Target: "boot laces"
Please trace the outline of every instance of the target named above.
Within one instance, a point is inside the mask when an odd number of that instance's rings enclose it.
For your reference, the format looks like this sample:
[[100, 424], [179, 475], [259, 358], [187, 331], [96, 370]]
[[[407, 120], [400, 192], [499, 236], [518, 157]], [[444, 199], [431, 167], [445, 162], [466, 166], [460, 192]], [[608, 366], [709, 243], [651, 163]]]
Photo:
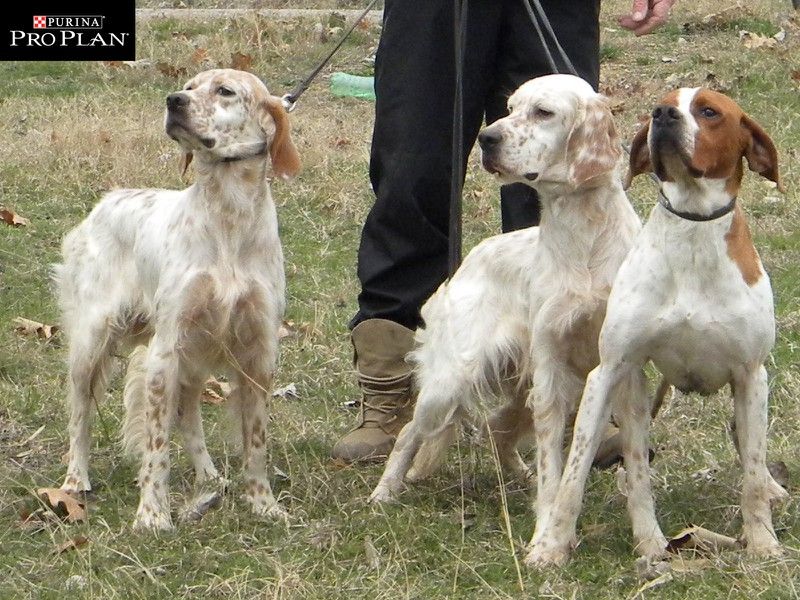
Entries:
[[[397, 412], [408, 404], [411, 385], [411, 374], [407, 373], [396, 376], [380, 377], [373, 377], [359, 372], [358, 380], [363, 393], [361, 401], [361, 423], [358, 427], [362, 427], [367, 423], [373, 423], [382, 429], [397, 417]], [[381, 417], [385, 414], [389, 417]]]

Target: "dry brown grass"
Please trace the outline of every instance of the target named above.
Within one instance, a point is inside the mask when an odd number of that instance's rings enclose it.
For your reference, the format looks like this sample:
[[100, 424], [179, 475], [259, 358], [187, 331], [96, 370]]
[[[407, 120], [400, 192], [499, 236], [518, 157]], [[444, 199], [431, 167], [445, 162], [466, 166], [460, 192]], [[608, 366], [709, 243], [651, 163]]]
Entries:
[[[99, 498], [85, 527], [48, 526], [42, 533], [23, 532], [17, 515], [37, 486], [57, 485], [63, 469], [58, 460], [66, 448], [66, 415], [62, 404], [64, 347], [16, 336], [9, 323], [16, 315], [54, 323], [58, 317], [47, 281], [48, 264], [57, 259], [60, 238], [86, 214], [103, 190], [118, 186], [180, 187], [176, 148], [160, 130], [164, 98], [197, 69], [228, 65], [235, 51], [253, 56], [253, 67], [278, 95], [292, 87], [327, 47], [316, 39], [313, 20], [279, 22], [253, 17], [230, 21], [154, 21], [140, 26], [138, 56], [151, 65], [119, 69], [100, 64], [2, 65], [0, 201], [32, 220], [28, 229], [0, 229], [0, 545], [0, 597], [201, 598], [504, 597], [520, 595], [504, 529], [507, 514], [518, 547], [532, 533], [529, 493], [508, 484], [506, 516], [489, 451], [463, 441], [443, 475], [406, 493], [401, 506], [372, 511], [363, 504], [380, 468], [343, 469], [329, 462], [328, 449], [355, 417], [340, 404], [355, 393], [346, 323], [354, 310], [356, 290], [354, 259], [360, 225], [372, 201], [367, 175], [372, 105], [329, 96], [324, 77], [304, 96], [292, 120], [305, 167], [297, 181], [276, 184], [289, 285], [289, 318], [305, 327], [283, 343], [278, 385], [296, 382], [301, 399], [275, 399], [272, 429], [273, 462], [289, 476], [275, 485], [295, 519], [287, 530], [249, 517], [235, 491], [196, 528], [157, 538], [132, 535], [128, 528], [136, 505], [135, 466], [121, 458], [117, 442], [120, 408], [118, 383], [114, 384], [96, 430], [93, 472]], [[797, 140], [800, 135], [799, 85], [790, 75], [800, 69], [798, 21], [787, 21], [788, 0], [763, 0], [738, 8], [710, 27], [702, 19], [721, 8], [708, 0], [677, 4], [671, 25], [654, 37], [637, 40], [618, 30], [611, 16], [628, 7], [628, 1], [604, 1], [603, 88], [617, 108], [620, 132], [629, 140], [638, 120], [662, 93], [678, 84], [701, 85], [714, 72], [713, 85], [724, 87], [773, 134], [781, 154], [788, 193], [782, 197], [750, 175], [741, 196], [776, 291], [779, 337], [770, 366], [772, 393], [770, 456], [786, 462], [797, 486], [800, 430], [798, 354], [800, 346], [800, 254]], [[709, 398], [678, 396], [666, 405], [654, 429], [654, 482], [662, 525], [671, 533], [692, 522], [737, 535], [739, 470], [726, 430], [731, 401], [723, 394]], [[642, 586], [634, 572], [627, 518], [611, 472], [592, 475], [576, 560], [565, 570], [545, 576], [522, 572], [526, 594], [552, 598], [629, 598]], [[645, 594], [645, 598], [797, 597], [799, 517], [794, 503], [776, 511], [776, 525], [789, 550], [784, 560], [751, 561], [731, 552], [675, 573], [673, 582]], [[471, 161], [464, 204], [467, 247], [499, 229], [496, 184]], [[379, 30], [360, 30], [330, 69], [367, 73]], [[213, 454], [229, 473], [237, 473], [237, 454], [225, 444], [218, 407], [206, 406], [205, 417]], [[736, 29], [782, 28], [789, 37], [774, 49], [750, 51], [741, 46]], [[653, 203], [653, 185], [643, 178], [631, 190], [632, 201], [643, 216]], [[54, 557], [52, 548], [77, 532], [91, 538], [87, 548]], [[188, 488], [188, 468], [180, 458], [172, 476], [177, 503]], [[158, 70], [159, 61], [187, 73], [173, 78]], [[198, 47], [206, 50], [208, 59], [196, 65], [192, 59]], [[215, 3], [239, 8], [251, 3]]]

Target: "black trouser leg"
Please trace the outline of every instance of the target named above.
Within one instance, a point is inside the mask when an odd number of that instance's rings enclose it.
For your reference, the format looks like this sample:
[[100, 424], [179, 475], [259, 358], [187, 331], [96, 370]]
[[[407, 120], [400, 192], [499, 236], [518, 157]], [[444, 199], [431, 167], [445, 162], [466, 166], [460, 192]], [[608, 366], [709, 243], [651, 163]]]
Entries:
[[[454, 88], [453, 0], [387, 0], [384, 15], [384, 27], [376, 58], [375, 84], [377, 100], [369, 176], [377, 199], [364, 224], [358, 258], [358, 274], [360, 281], [359, 310], [350, 327], [367, 318], [387, 318], [412, 329], [420, 324], [419, 308], [447, 276], [448, 205], [450, 196], [453, 86]], [[505, 99], [524, 81], [550, 70], [541, 59], [535, 32], [520, 0], [470, 0], [464, 76], [464, 162], [475, 140], [485, 112], [489, 123], [505, 114]], [[597, 63], [597, 32], [596, 0], [584, 2], [562, 2], [550, 0], [544, 3], [568, 53], [574, 61], [588, 53], [587, 65]], [[538, 223], [538, 202], [531, 188], [507, 185], [501, 192], [504, 229], [513, 229]], [[595, 34], [587, 36], [592, 20]]]
[[[365, 222], [358, 257], [358, 274], [362, 288], [359, 298], [359, 311], [350, 326], [369, 318], [386, 318], [413, 329], [420, 323], [419, 308], [447, 276], [447, 263], [454, 75], [453, 0], [387, 0], [384, 16], [384, 27], [378, 49], [375, 68], [376, 108], [370, 167], [370, 175], [376, 201]], [[483, 119], [485, 97], [492, 80], [496, 43], [495, 34], [502, 12], [500, 4], [493, 0], [474, 0], [469, 3], [468, 27], [464, 74], [464, 157], [468, 155]]]

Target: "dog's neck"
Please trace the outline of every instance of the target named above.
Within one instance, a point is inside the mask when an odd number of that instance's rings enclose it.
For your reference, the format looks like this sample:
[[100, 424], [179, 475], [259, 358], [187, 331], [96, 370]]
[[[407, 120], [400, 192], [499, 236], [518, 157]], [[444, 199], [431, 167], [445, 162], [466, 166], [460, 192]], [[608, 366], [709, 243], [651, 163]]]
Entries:
[[730, 191], [730, 182], [726, 179], [692, 178], [686, 180], [674, 181], [663, 181], [661, 187], [661, 193], [668, 201], [671, 208], [678, 213], [684, 213], [707, 217], [712, 216], [730, 205], [737, 193]]
[[272, 202], [269, 188], [268, 163], [261, 155], [248, 158], [242, 158], [235, 161], [198, 161], [195, 168], [197, 195], [203, 197], [202, 202], [213, 212], [227, 213], [241, 217], [254, 216]]
[[607, 237], [609, 230], [615, 228], [622, 218], [622, 211], [629, 209], [622, 187], [615, 177], [611, 175], [600, 184], [589, 187], [583, 187], [558, 195], [544, 191], [540, 195], [541, 210], [540, 231], [540, 242], [557, 262], [568, 262], [574, 264], [590, 264], [596, 239]]

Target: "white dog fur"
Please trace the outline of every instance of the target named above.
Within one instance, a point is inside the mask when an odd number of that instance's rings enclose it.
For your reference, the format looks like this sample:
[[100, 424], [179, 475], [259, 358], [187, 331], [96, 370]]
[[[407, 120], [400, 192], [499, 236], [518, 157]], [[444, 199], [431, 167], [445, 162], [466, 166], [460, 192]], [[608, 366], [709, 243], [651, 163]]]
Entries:
[[274, 206], [268, 181], [270, 174], [287, 178], [299, 169], [298, 155], [290, 138], [286, 112], [258, 78], [248, 73], [226, 69], [201, 72], [167, 100], [165, 131], [181, 145], [184, 171], [194, 157], [197, 182], [182, 191], [155, 189], [119, 190], [107, 194], [84, 221], [65, 237], [62, 263], [55, 272], [69, 345], [70, 461], [62, 489], [75, 492], [91, 490], [88, 469], [91, 415], [105, 394], [109, 362], [120, 347], [142, 345], [131, 358], [125, 392], [125, 437], [128, 446], [143, 453], [139, 481], [141, 498], [134, 525], [142, 529], [171, 529], [168, 487], [170, 430], [177, 420], [199, 484], [220, 477], [206, 449], [199, 407], [200, 395], [211, 369], [226, 369], [235, 386], [230, 401], [240, 408], [246, 497], [256, 514], [283, 514], [270, 489], [266, 468], [266, 399], [272, 383], [278, 352], [278, 329], [285, 305], [283, 261]]
[[487, 419], [503, 466], [525, 476], [529, 473], [516, 448], [520, 440], [535, 433], [537, 448], [537, 519], [548, 513], [561, 476], [564, 436], [589, 371], [598, 363], [597, 339], [612, 281], [640, 228], [640, 222], [625, 196], [616, 167], [621, 152], [612, 117], [604, 100], [582, 79], [566, 75], [549, 75], [526, 82], [509, 98], [509, 114], [480, 133], [483, 165], [503, 183], [524, 182], [539, 191], [542, 209], [540, 226], [492, 237], [473, 249], [452, 279], [444, 283], [422, 308], [425, 327], [418, 330], [412, 359], [419, 393], [413, 420], [403, 429], [371, 499], [376, 502], [392, 500], [403, 488], [403, 480], [425, 477], [440, 463], [452, 435], [453, 424], [462, 416], [474, 415], [482, 408], [481, 397], [502, 391], [508, 400]]

